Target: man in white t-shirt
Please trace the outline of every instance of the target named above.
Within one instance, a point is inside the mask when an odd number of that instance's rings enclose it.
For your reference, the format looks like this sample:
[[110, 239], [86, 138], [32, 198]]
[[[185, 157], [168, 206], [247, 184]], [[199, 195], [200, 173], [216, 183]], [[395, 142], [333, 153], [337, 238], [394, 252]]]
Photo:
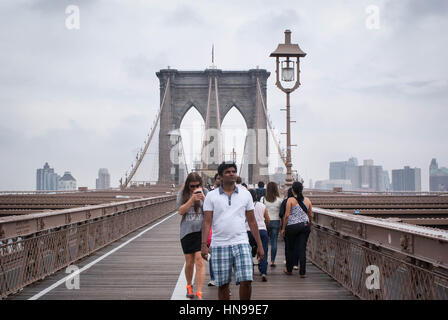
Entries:
[[218, 173], [223, 179], [220, 187], [208, 193], [203, 205], [204, 215], [202, 233], [201, 253], [203, 258], [207, 259], [208, 253], [207, 240], [211, 226], [213, 230], [210, 248], [211, 252], [211, 261], [216, 283], [218, 287], [218, 298], [222, 300], [229, 300], [229, 285], [232, 279], [232, 270], [234, 266], [236, 284], [240, 286], [239, 292], [241, 300], [249, 300], [251, 296], [251, 283], [253, 279], [253, 265], [251, 251], [246, 230], [246, 220], [258, 246], [257, 254], [260, 261], [263, 257], [264, 253], [254, 214], [254, 206], [251, 195], [246, 189], [235, 187], [237, 168], [235, 163], [223, 163], [218, 168]]

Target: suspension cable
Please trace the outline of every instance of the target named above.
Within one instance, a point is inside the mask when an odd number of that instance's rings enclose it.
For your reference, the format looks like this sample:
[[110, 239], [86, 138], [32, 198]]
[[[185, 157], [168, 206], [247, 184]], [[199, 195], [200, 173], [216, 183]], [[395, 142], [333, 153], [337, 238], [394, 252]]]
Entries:
[[160, 116], [162, 111], [165, 104], [165, 100], [170, 84], [170, 78], [168, 78], [166, 85], [164, 94], [160, 108], [156, 118], [154, 127], [152, 129], [148, 139], [143, 150], [143, 151], [138, 158], [136, 164], [132, 169], [129, 175], [130, 176], [126, 176], [124, 184], [122, 184], [122, 179], [120, 179], [120, 189], [123, 190], [125, 189], [135, 174], [143, 159], [151, 142], [157, 127], [159, 123]]

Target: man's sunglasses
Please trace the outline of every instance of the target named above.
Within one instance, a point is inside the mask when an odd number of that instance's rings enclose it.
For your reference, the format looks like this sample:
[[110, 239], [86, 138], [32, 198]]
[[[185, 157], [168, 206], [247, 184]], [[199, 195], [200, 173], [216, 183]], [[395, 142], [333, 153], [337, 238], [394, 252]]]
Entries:
[[200, 187], [200, 184], [197, 184], [193, 185], [189, 185], [190, 189], [194, 189]]

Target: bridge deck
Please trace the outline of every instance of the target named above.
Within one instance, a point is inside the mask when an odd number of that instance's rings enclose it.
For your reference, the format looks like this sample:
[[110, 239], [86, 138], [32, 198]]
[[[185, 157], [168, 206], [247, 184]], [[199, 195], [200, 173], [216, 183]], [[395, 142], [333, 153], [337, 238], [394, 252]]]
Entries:
[[[24, 288], [21, 292], [11, 296], [6, 299], [28, 299], [36, 295], [41, 299], [85, 299], [89, 300], [104, 299], [185, 299], [185, 279], [182, 271], [184, 264], [184, 259], [178, 238], [180, 217], [177, 213], [168, 218], [163, 218], [125, 237], [78, 262], [77, 266], [81, 269], [79, 289], [68, 290], [63, 279], [69, 275], [62, 270], [43, 280]], [[283, 274], [284, 246], [283, 240], [279, 240], [277, 259], [277, 268], [268, 268], [268, 282], [262, 282], [256, 267], [252, 292], [252, 299], [280, 299], [284, 300], [311, 299], [357, 299], [351, 293], [326, 274], [310, 263], [307, 266], [308, 278], [300, 279], [296, 270], [293, 276], [287, 276]], [[207, 263], [207, 273], [203, 291], [204, 299], [217, 299], [217, 287], [207, 287], [209, 276]], [[232, 300], [239, 299], [238, 288], [233, 282], [231, 286]], [[52, 291], [43, 291], [53, 286]]]

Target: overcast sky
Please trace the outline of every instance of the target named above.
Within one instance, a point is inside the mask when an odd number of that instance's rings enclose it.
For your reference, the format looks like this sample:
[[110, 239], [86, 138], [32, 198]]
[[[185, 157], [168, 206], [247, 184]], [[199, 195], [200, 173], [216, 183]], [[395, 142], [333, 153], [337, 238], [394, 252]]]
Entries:
[[[129, 167], [146, 138], [160, 104], [159, 83], [155, 73], [168, 66], [181, 70], [203, 70], [209, 66], [211, 47], [214, 42], [216, 66], [224, 70], [248, 70], [258, 66], [272, 72], [268, 81], [267, 104], [273, 123], [282, 132], [285, 127], [285, 114], [278, 111], [285, 106], [285, 96], [274, 84], [274, 59], [268, 56], [284, 38], [284, 29], [292, 30], [292, 40], [308, 54], [301, 62], [301, 87], [291, 95], [293, 126], [293, 162], [308, 187], [309, 180], [329, 179], [329, 161], [342, 161], [354, 156], [361, 162], [369, 158], [388, 171], [406, 166], [422, 168], [422, 189], [428, 190], [428, 168], [432, 158], [437, 158], [440, 166], [448, 166], [447, 129], [448, 70], [446, 56], [448, 49], [448, 1], [438, 0], [264, 1], [215, 1], [59, 0], [4, 0], [0, 5], [0, 190], [35, 190], [36, 169], [48, 162], [60, 175], [70, 170], [80, 186], [94, 187], [99, 168], [109, 168], [113, 187]], [[80, 29], [67, 29], [67, 5], [77, 5], [80, 11]], [[369, 8], [372, 4], [378, 8], [379, 23]]]

